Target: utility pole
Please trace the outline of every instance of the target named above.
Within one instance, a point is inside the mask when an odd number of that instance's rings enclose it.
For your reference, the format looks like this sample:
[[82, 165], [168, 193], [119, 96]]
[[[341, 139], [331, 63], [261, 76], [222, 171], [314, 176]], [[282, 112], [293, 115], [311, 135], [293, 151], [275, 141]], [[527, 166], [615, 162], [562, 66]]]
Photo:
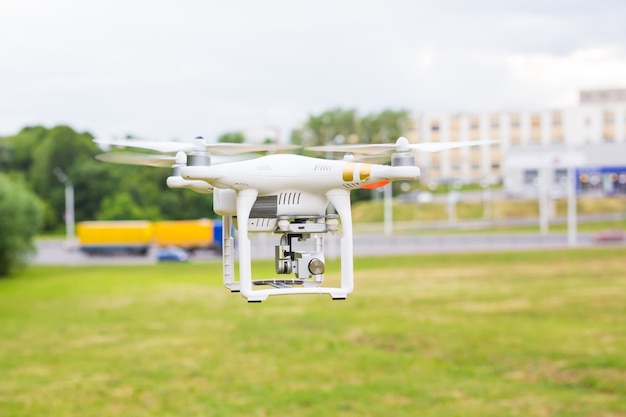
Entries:
[[384, 197], [384, 234], [387, 236], [392, 236], [393, 232], [393, 206], [392, 183], [390, 182], [383, 187]]
[[64, 184], [65, 188], [65, 215], [64, 217], [66, 225], [66, 238], [68, 245], [75, 241], [75, 227], [74, 204], [74, 188], [71, 181], [60, 167], [54, 167], [53, 172], [60, 182]]

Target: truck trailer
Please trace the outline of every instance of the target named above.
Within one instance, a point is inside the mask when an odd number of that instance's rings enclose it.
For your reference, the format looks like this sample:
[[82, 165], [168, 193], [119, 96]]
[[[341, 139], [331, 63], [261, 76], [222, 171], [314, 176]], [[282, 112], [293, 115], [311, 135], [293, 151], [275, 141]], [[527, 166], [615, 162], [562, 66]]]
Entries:
[[146, 255], [153, 241], [153, 224], [148, 221], [87, 221], [78, 223], [76, 229], [80, 250], [88, 254], [100, 254], [127, 253], [141, 255]]
[[159, 248], [178, 247], [190, 252], [200, 249], [208, 249], [221, 251], [222, 229], [222, 222], [206, 219], [197, 220], [163, 221], [156, 222], [144, 221], [87, 221], [78, 223], [76, 229], [80, 250], [88, 254], [129, 254], [146, 255], [152, 245]]
[[162, 221], [154, 223], [154, 243], [159, 247], [175, 246], [186, 250], [192, 252], [199, 249], [221, 249], [221, 222], [207, 219], [200, 219], [198, 220]]

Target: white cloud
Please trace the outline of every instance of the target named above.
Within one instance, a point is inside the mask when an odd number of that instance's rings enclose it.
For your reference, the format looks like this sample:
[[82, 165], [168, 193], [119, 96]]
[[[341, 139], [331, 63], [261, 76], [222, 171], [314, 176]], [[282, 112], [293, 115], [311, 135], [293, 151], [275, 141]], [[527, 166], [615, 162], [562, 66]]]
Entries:
[[0, 5], [0, 39], [9, 40], [0, 43], [0, 134], [11, 134], [30, 123], [64, 123], [102, 135], [132, 133], [163, 138], [219, 135], [226, 131], [278, 125], [284, 135], [310, 114], [338, 106], [369, 112], [395, 107], [413, 110], [472, 111], [571, 105], [579, 88], [624, 86], [626, 27], [620, 20], [626, 11], [623, 2], [602, 1], [500, 2], [485, 0], [470, 2], [447, 0], [435, 4], [402, 0], [327, 0], [295, 2], [276, 0], [262, 2], [113, 0], [93, 3], [76, 0], [4, 0]]
[[626, 86], [626, 50], [615, 45], [579, 49], [563, 56], [544, 54], [511, 54], [508, 59], [509, 74], [512, 82], [518, 84], [541, 99], [548, 106], [560, 107], [573, 104], [572, 98], [576, 97], [576, 92], [581, 89], [621, 87]]

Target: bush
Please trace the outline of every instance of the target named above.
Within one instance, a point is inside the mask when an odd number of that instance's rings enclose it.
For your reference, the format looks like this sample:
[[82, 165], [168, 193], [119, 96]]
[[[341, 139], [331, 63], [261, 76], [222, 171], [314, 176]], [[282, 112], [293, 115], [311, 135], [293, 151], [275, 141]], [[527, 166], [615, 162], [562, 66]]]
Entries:
[[34, 252], [33, 238], [42, 225], [43, 211], [39, 198], [27, 189], [23, 183], [10, 180], [6, 175], [0, 174], [0, 276], [7, 276], [15, 267], [25, 264], [28, 255]]

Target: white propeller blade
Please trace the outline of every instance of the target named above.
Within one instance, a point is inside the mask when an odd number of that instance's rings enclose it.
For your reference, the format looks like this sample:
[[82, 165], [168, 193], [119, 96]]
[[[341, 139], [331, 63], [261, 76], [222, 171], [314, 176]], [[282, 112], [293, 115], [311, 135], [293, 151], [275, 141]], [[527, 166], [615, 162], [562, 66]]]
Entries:
[[462, 141], [440, 142], [430, 142], [413, 144], [409, 144], [409, 147], [411, 150], [425, 152], [439, 152], [445, 150], [468, 147], [486, 145], [494, 144], [500, 142], [495, 140], [475, 140], [471, 141]]
[[197, 144], [185, 142], [165, 141], [135, 140], [110, 140], [94, 139], [95, 143], [106, 146], [131, 147], [152, 150], [165, 153], [172, 153], [180, 151], [184, 151], [186, 152], [194, 150], [197, 146]]
[[349, 153], [373, 155], [397, 149], [395, 144], [364, 144], [362, 145], [327, 145], [308, 147], [304, 148], [313, 151], [324, 152]]
[[[122, 152], [110, 152], [96, 155], [96, 159], [104, 162], [122, 164], [161, 167], [172, 167], [174, 164], [183, 165], [187, 164], [187, 155], [183, 152], [178, 152], [176, 156], [170, 155], [157, 155]], [[211, 164], [220, 164], [250, 159], [258, 157], [256, 154], [240, 154], [236, 155], [216, 155], [211, 157]]]
[[186, 152], [197, 151], [208, 151], [212, 153], [235, 155], [233, 154], [256, 152], [266, 152], [288, 150], [295, 150], [300, 146], [290, 145], [260, 144], [236, 143], [207, 143], [202, 139], [196, 139], [195, 143], [189, 142], [161, 141], [139, 140], [110, 140], [94, 139], [94, 142], [104, 146], [108, 146], [131, 147], [152, 150], [165, 153], [172, 153], [180, 151]]
[[350, 153], [370, 155], [374, 155], [389, 152], [406, 152], [410, 151], [427, 152], [437, 152], [450, 149], [491, 144], [496, 143], [499, 141], [488, 140], [437, 142], [430, 142], [411, 144], [406, 138], [401, 137], [395, 143], [379, 144], [347, 145], [332, 145], [309, 147], [305, 149], [322, 152], [331, 152]]
[[171, 167], [176, 161], [176, 157], [168, 155], [153, 155], [119, 152], [111, 152], [102, 154], [96, 155], [95, 159], [105, 162], [122, 164], [147, 166], [162, 167]]
[[233, 143], [217, 143], [213, 144], [206, 144], [206, 151], [223, 154], [233, 154], [253, 152], [264, 152], [281, 151], [298, 149], [301, 146], [293, 145], [285, 145], [263, 144]]

